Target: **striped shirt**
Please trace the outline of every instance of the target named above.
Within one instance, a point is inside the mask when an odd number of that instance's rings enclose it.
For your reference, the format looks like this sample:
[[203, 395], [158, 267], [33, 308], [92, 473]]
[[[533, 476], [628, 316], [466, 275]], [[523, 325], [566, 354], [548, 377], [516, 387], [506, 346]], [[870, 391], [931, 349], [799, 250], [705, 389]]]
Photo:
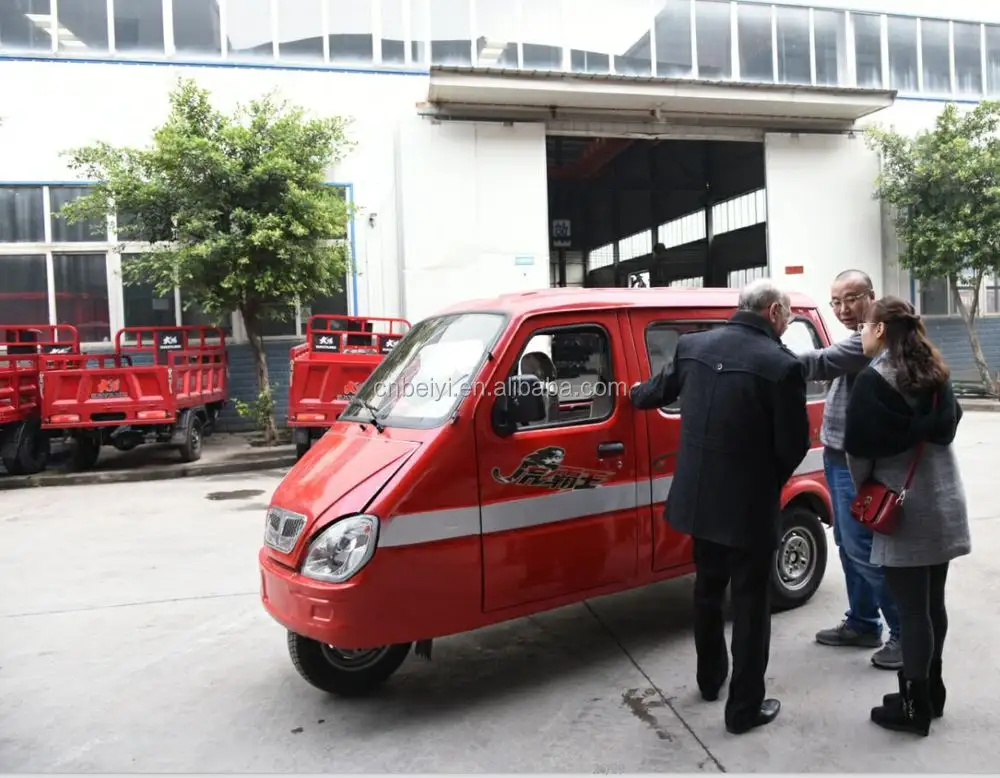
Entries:
[[855, 376], [868, 366], [870, 359], [864, 355], [860, 333], [855, 333], [844, 340], [823, 349], [813, 351], [799, 356], [809, 381], [832, 381], [826, 400], [821, 435], [821, 440], [826, 448], [839, 452], [843, 451], [848, 399]]

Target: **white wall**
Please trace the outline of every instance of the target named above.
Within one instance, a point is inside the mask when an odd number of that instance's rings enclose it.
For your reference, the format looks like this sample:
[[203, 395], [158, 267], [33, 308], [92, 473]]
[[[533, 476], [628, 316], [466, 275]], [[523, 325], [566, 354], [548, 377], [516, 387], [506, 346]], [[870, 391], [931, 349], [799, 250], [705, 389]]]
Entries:
[[[877, 156], [866, 148], [860, 133], [853, 136], [790, 134], [767, 134], [765, 144], [765, 164], [768, 223], [768, 249], [771, 277], [788, 288], [808, 294], [818, 303], [833, 337], [836, 341], [850, 333], [836, 320], [828, 304], [832, 279], [842, 270], [856, 268], [869, 273], [878, 292], [883, 284], [882, 235], [881, 206], [870, 196], [878, 169]], [[804, 273], [788, 275], [785, 269], [800, 266]]]
[[[469, 299], [494, 296], [498, 293], [549, 287], [548, 212], [544, 124], [435, 123], [415, 117], [401, 126], [398, 157], [400, 195], [403, 207], [402, 236], [406, 317], [413, 323], [447, 305]], [[532, 264], [518, 264], [517, 257], [531, 258]]]

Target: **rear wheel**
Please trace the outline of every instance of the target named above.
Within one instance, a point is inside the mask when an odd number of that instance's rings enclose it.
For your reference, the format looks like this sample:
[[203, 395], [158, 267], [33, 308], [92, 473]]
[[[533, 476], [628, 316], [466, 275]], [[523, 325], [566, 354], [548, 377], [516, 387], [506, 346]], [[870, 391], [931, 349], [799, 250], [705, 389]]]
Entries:
[[824, 526], [816, 514], [802, 505], [787, 507], [782, 515], [781, 536], [772, 567], [772, 591], [773, 609], [778, 612], [799, 607], [811, 599], [820, 585], [825, 573], [827, 562], [827, 544]]
[[193, 413], [188, 416], [185, 432], [185, 437], [183, 442], [180, 447], [181, 458], [183, 462], [193, 462], [200, 459], [202, 453], [203, 431], [204, 425], [202, 419], [196, 414]]
[[329, 693], [347, 697], [361, 696], [372, 692], [396, 672], [406, 658], [411, 648], [411, 643], [389, 645], [372, 649], [352, 650], [339, 649], [289, 631], [287, 639], [288, 650], [293, 664], [301, 676], [314, 687]]
[[298, 460], [305, 456], [311, 447], [312, 442], [310, 439], [309, 441], [296, 443], [296, 459]]
[[40, 423], [37, 419], [23, 421], [7, 440], [4, 449], [3, 464], [9, 474], [14, 475], [30, 475], [43, 471], [47, 466], [50, 450], [50, 438], [41, 427]]
[[85, 433], [75, 437], [75, 444], [72, 459], [73, 466], [75, 470], [88, 470], [94, 467], [98, 460], [100, 452], [100, 442], [95, 436]]

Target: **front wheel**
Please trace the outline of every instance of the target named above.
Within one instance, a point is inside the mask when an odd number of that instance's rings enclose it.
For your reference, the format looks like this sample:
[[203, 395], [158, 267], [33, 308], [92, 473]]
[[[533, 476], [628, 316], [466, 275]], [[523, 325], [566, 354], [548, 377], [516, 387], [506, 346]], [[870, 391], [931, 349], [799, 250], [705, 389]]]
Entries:
[[202, 454], [203, 432], [204, 425], [201, 418], [192, 412], [188, 417], [184, 434], [184, 441], [179, 448], [182, 462], [187, 463], [194, 462], [200, 459]]
[[395, 644], [372, 649], [352, 650], [339, 649], [289, 631], [287, 639], [288, 650], [293, 664], [301, 676], [314, 687], [332, 694], [348, 697], [361, 696], [372, 692], [396, 672], [406, 658], [411, 648], [411, 643]]
[[782, 514], [781, 536], [772, 567], [772, 592], [773, 610], [777, 612], [793, 609], [805, 604], [815, 594], [823, 579], [827, 564], [827, 546], [825, 529], [818, 516], [803, 506], [790, 506]]

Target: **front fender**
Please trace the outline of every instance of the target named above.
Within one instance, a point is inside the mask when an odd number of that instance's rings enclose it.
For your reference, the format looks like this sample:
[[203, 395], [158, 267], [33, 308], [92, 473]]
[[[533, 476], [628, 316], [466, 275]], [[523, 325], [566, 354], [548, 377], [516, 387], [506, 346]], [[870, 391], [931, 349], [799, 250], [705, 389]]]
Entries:
[[783, 492], [783, 509], [794, 503], [806, 505], [813, 510], [824, 524], [832, 527], [834, 511], [832, 500], [828, 486], [821, 474], [812, 474], [808, 476], [798, 477], [789, 482]]

